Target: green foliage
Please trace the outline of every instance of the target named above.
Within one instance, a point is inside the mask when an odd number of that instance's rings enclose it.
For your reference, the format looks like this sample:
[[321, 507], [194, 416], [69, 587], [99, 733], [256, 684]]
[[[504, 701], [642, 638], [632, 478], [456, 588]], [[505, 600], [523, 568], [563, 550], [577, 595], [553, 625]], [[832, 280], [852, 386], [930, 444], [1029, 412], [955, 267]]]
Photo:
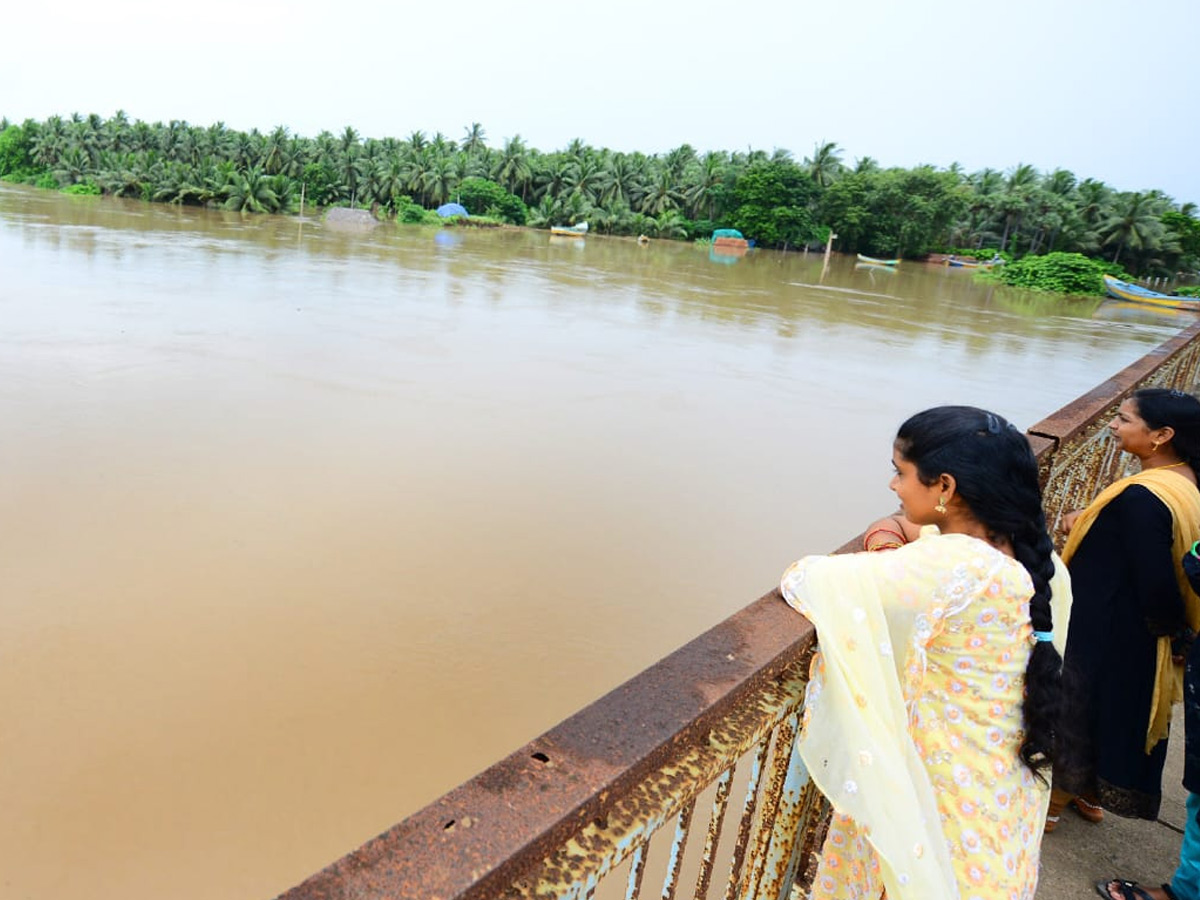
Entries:
[[1162, 222], [1170, 236], [1178, 246], [1180, 251], [1180, 267], [1193, 270], [1200, 268], [1200, 221], [1184, 213], [1172, 210], [1164, 213], [1161, 217]]
[[816, 228], [809, 206], [817, 191], [815, 184], [800, 168], [790, 161], [781, 160], [753, 164], [736, 180], [731, 193], [733, 207], [726, 218], [731, 227], [738, 229], [748, 238], [752, 238], [762, 247], [802, 246], [814, 237]]
[[[420, 224], [427, 221], [427, 213], [431, 212], [413, 201], [407, 195], [396, 198], [395, 205], [398, 222], [409, 224]], [[435, 211], [433, 218], [437, 218]]]
[[597, 233], [704, 239], [718, 226], [736, 227], [765, 247], [820, 245], [827, 225], [838, 235], [837, 249], [877, 256], [915, 256], [950, 246], [962, 257], [990, 258], [993, 246], [1016, 256], [1075, 251], [1120, 265], [1141, 276], [1200, 269], [1200, 231], [1194, 203], [1177, 204], [1159, 190], [1130, 194], [1061, 169], [1043, 175], [1030, 165], [967, 174], [957, 164], [942, 172], [927, 166], [885, 169], [866, 156], [849, 169], [836, 142], [822, 142], [799, 164], [787, 149], [698, 152], [687, 144], [662, 154], [613, 151], [574, 140], [564, 150], [543, 154], [515, 134], [495, 150], [486, 146], [483, 126], [473, 123], [461, 145], [443, 135], [414, 131], [406, 138], [362, 136], [351, 127], [306, 138], [279, 127], [269, 133], [236, 131], [219, 122], [202, 128], [175, 119], [167, 124], [132, 121], [121, 111], [111, 118], [76, 115], [14, 125], [0, 118], [0, 179], [51, 187], [93, 183], [105, 194], [200, 206], [224, 205], [250, 212], [289, 212], [297, 209], [302, 186], [307, 206], [343, 205], [398, 212], [401, 221], [435, 221], [431, 209], [456, 198], [474, 214], [535, 226], [588, 222]]
[[301, 175], [301, 180], [305, 186], [305, 203], [319, 207], [323, 207], [337, 202], [340, 197], [341, 183], [335, 170], [327, 164], [314, 162], [304, 166]]
[[0, 133], [0, 177], [15, 176], [22, 180], [34, 173], [35, 169], [31, 154], [31, 136], [23, 126], [11, 125]]
[[1088, 295], [1104, 293], [1102, 277], [1107, 267], [1078, 253], [1055, 252], [1041, 256], [1028, 256], [1011, 264], [994, 270], [994, 276], [1006, 284], [1036, 290], [1064, 294]]
[[499, 218], [516, 225], [524, 225], [527, 219], [527, 207], [520, 199], [493, 181], [479, 177], [469, 177], [460, 182], [456, 190], [457, 200], [473, 215], [487, 215]]
[[101, 192], [100, 188], [94, 183], [90, 181], [86, 181], [69, 185], [61, 189], [62, 193], [73, 195], [94, 196], [99, 196]]
[[873, 256], [923, 256], [938, 244], [952, 222], [966, 208], [966, 201], [959, 187], [957, 176], [949, 172], [937, 172], [928, 166], [911, 169], [867, 170], [846, 175], [831, 185], [824, 195], [818, 208], [821, 220], [828, 223], [838, 235], [839, 248], [851, 252], [860, 252]]
[[1200, 297], [1200, 286], [1186, 286], [1177, 288], [1175, 292], [1177, 295], [1185, 297]]

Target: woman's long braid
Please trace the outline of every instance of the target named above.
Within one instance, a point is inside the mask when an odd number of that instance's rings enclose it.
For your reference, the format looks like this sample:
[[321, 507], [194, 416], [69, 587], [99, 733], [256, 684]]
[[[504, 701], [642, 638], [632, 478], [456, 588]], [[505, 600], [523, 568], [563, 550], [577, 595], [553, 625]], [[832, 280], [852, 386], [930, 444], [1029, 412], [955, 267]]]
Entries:
[[[1043, 780], [1053, 760], [1057, 727], [1061, 704], [1062, 658], [1052, 642], [1036, 640], [1026, 667], [1023, 709], [1024, 739], [1019, 751], [1022, 761]], [[1014, 555], [1030, 574], [1035, 589], [1029, 605], [1033, 631], [1051, 633], [1054, 626], [1050, 603], [1051, 597], [1050, 581], [1055, 572], [1052, 554], [1052, 543], [1045, 526], [1044, 514], [1039, 503], [1037, 517], [1029, 529], [1012, 537]]]
[[[972, 407], [938, 407], [913, 416], [899, 428], [896, 445], [903, 457], [916, 464], [923, 482], [931, 485], [942, 471], [955, 475], [958, 493], [993, 539], [1008, 538], [1015, 557], [1029, 574], [1034, 588], [1030, 603], [1030, 618], [1034, 632], [1053, 632], [1051, 580], [1055, 573], [1052, 542], [1047, 531], [1036, 460], [1025, 436], [998, 415]], [[1023, 707], [1023, 739], [1019, 751], [1020, 758], [1043, 782], [1054, 758], [1057, 726], [1062, 699], [1062, 659], [1051, 641], [1035, 640], [1026, 668]]]

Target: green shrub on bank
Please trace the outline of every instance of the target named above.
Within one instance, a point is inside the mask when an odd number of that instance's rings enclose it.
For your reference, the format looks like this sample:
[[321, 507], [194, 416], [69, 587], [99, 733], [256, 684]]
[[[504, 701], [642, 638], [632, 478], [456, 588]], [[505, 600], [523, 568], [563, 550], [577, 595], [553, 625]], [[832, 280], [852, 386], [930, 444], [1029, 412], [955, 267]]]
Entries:
[[1200, 297], [1200, 286], [1188, 286], [1177, 288], [1176, 292], [1179, 296], [1190, 297]]
[[61, 192], [67, 194], [85, 196], [98, 196], [102, 193], [98, 185], [88, 181], [70, 185], [62, 188]]
[[495, 182], [479, 177], [467, 177], [459, 184], [455, 193], [457, 201], [473, 216], [486, 215], [503, 219], [511, 224], [522, 225], [526, 223], [528, 210], [524, 202]]
[[1015, 262], [993, 270], [994, 277], [1006, 284], [1034, 290], [1064, 294], [1087, 295], [1104, 294], [1102, 277], [1108, 267], [1078, 253], [1055, 252], [1042, 256], [1028, 256]]

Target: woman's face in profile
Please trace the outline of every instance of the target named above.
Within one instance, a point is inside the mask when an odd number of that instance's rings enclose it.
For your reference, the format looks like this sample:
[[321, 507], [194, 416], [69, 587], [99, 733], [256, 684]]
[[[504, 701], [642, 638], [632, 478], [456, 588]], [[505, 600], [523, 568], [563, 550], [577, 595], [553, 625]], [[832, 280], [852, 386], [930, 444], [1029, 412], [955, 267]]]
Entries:
[[1117, 413], [1107, 426], [1118, 441], [1121, 449], [1139, 456], [1152, 452], [1153, 443], [1148, 426], [1139, 414], [1136, 401], [1130, 397], [1121, 403]]
[[899, 500], [903, 514], [910, 521], [918, 525], [937, 524], [941, 517], [935, 509], [941, 493], [941, 486], [936, 482], [932, 485], [926, 485], [921, 482], [916, 466], [905, 459], [897, 449], [893, 447], [893, 466], [895, 473], [889, 485]]

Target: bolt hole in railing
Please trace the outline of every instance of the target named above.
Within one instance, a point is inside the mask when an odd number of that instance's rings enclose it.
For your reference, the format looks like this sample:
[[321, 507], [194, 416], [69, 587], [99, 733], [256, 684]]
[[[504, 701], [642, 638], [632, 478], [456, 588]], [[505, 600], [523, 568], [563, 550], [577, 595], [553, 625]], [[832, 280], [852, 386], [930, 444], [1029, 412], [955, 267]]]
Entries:
[[[531, 743], [285, 894], [285, 900], [312, 900], [549, 898], [755, 900], [785, 900], [808, 884], [827, 819], [827, 806], [811, 783], [795, 749], [808, 661], [814, 641], [811, 625], [790, 611], [773, 591]], [[1085, 505], [1099, 488], [1125, 471], [1130, 461], [1103, 438], [1104, 427], [1121, 401], [1140, 386], [1195, 388], [1200, 361], [1199, 323], [1028, 430], [1041, 467], [1049, 523], [1065, 510]]]

